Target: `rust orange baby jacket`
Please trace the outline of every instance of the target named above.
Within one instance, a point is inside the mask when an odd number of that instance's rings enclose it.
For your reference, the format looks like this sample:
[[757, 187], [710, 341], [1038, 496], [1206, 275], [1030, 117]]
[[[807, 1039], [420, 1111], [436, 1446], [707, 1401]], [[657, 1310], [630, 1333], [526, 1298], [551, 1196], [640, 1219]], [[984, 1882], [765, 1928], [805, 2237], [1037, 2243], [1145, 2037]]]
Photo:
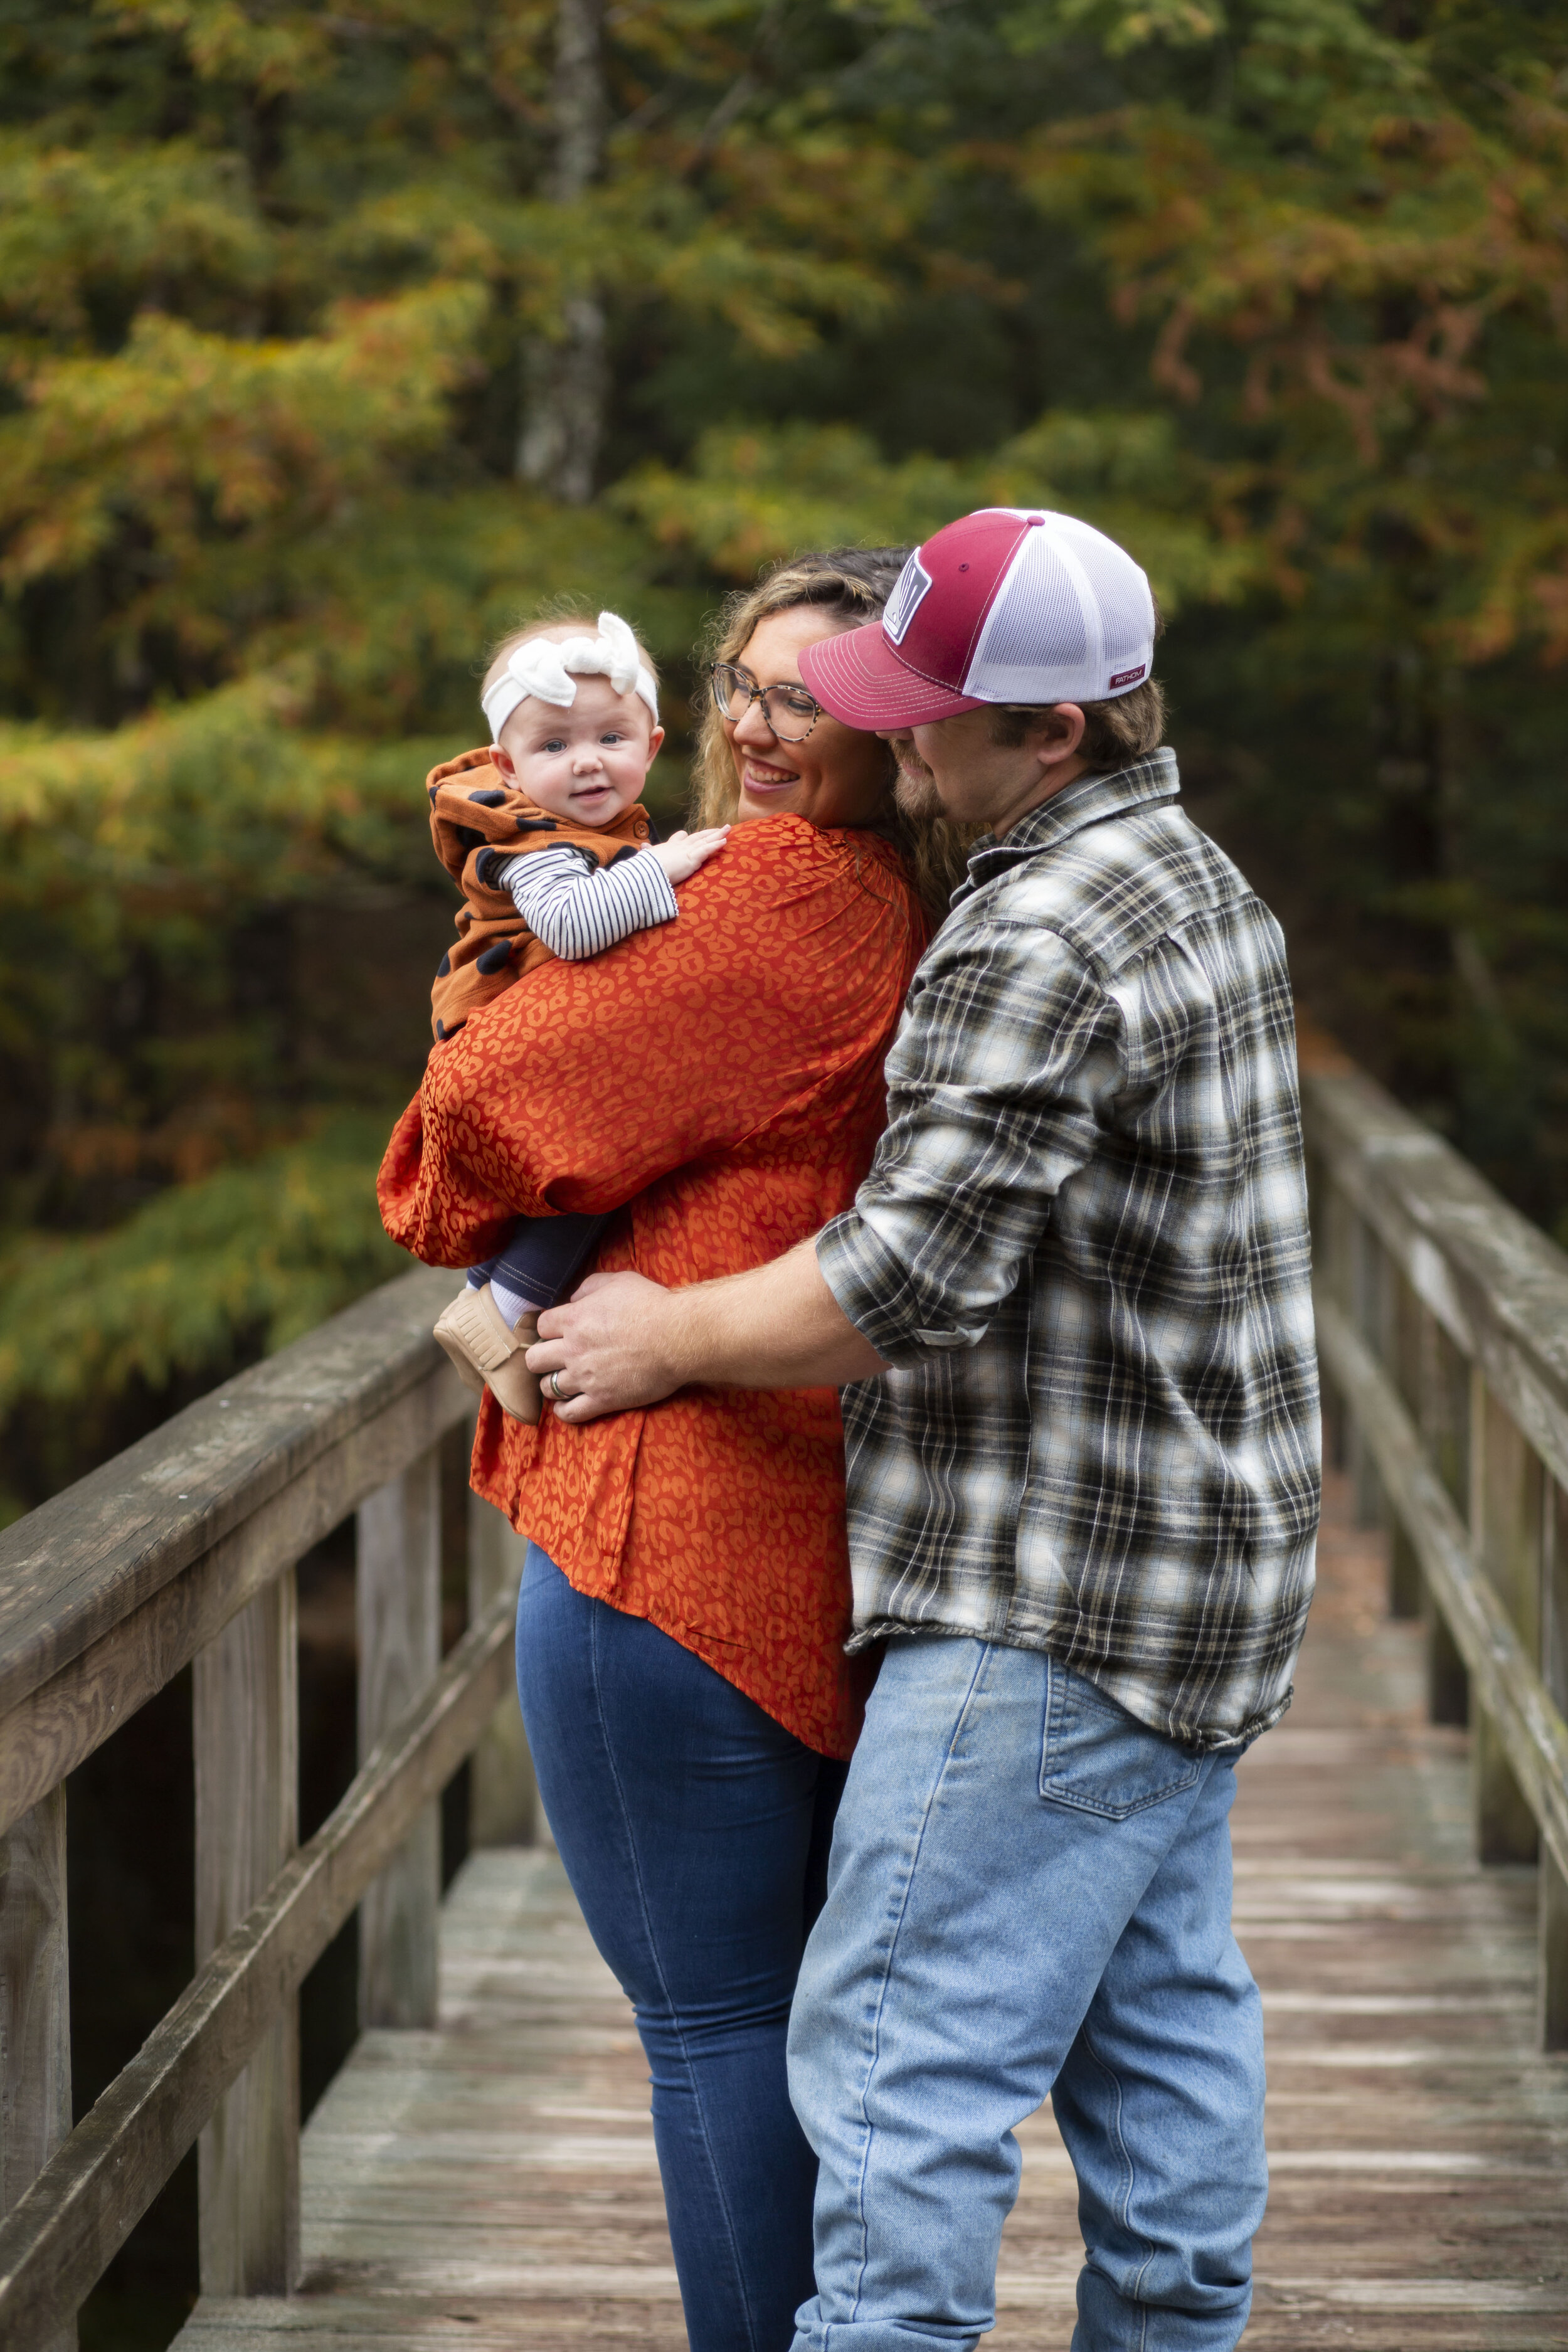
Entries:
[[458, 943], [443, 957], [432, 988], [432, 1033], [438, 1042], [454, 1034], [476, 1010], [502, 993], [515, 980], [548, 961], [551, 953], [521, 917], [509, 892], [490, 881], [488, 860], [503, 851], [509, 856], [543, 846], [575, 845], [604, 866], [647, 845], [653, 835], [648, 814], [639, 802], [627, 807], [610, 824], [595, 829], [577, 824], [542, 809], [494, 766], [491, 751], [481, 747], [434, 768], [426, 779], [431, 830], [436, 853], [464, 893], [465, 903], [456, 918]]

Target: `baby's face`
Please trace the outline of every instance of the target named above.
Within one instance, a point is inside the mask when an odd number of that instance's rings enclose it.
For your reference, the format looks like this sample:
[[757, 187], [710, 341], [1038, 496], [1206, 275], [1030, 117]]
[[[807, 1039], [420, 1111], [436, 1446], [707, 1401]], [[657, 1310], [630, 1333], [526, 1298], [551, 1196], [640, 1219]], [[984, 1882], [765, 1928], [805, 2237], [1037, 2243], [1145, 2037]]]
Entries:
[[642, 699], [632, 691], [617, 695], [606, 677], [575, 677], [576, 698], [565, 710], [530, 697], [519, 705], [502, 730], [495, 762], [543, 810], [591, 828], [609, 824], [638, 797], [663, 736]]

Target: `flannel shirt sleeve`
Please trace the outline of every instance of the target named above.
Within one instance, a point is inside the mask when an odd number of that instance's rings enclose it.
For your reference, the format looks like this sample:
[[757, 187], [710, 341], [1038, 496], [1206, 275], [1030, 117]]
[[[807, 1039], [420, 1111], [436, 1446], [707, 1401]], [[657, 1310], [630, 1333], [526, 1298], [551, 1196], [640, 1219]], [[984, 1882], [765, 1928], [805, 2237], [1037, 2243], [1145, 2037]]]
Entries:
[[1058, 1192], [1094, 1152], [1121, 1071], [1121, 1011], [1103, 985], [1058, 936], [1034, 924], [1006, 920], [958, 924], [939, 938], [924, 963], [887, 1066], [889, 1121], [853, 1207], [826, 1226], [817, 1241], [818, 1266], [844, 1313], [889, 1365], [917, 1361], [929, 1351], [974, 1347], [984, 1336], [994, 1312], [1014, 1289], [1042, 1236]]

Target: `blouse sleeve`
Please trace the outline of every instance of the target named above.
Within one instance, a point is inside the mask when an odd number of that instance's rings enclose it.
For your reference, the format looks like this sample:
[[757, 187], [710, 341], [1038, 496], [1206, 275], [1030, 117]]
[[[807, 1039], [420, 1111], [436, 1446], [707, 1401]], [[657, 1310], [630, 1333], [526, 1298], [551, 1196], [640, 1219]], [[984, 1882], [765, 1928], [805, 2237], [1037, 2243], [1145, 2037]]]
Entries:
[[432, 1055], [419, 1098], [400, 1121], [382, 1170], [381, 1202], [389, 1234], [427, 1263], [461, 1265], [487, 1254], [514, 1215], [614, 1210], [673, 1170], [800, 1119], [831, 1115], [832, 1104], [880, 1083], [880, 1058], [921, 940], [915, 900], [876, 846], [851, 834], [819, 834], [797, 818], [749, 824], [687, 886], [680, 923], [637, 932], [606, 954], [582, 962], [549, 961], [508, 991]]

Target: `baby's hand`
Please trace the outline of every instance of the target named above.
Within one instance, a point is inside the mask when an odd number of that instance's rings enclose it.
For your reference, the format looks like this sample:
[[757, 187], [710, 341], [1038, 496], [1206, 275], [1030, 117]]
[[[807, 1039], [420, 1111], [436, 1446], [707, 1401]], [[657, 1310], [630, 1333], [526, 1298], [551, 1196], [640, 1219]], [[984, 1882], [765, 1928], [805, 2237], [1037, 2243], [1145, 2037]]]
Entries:
[[694, 832], [677, 831], [668, 841], [652, 846], [643, 854], [649, 855], [658, 861], [668, 881], [673, 885], [689, 878], [724, 845], [730, 828], [725, 825]]

